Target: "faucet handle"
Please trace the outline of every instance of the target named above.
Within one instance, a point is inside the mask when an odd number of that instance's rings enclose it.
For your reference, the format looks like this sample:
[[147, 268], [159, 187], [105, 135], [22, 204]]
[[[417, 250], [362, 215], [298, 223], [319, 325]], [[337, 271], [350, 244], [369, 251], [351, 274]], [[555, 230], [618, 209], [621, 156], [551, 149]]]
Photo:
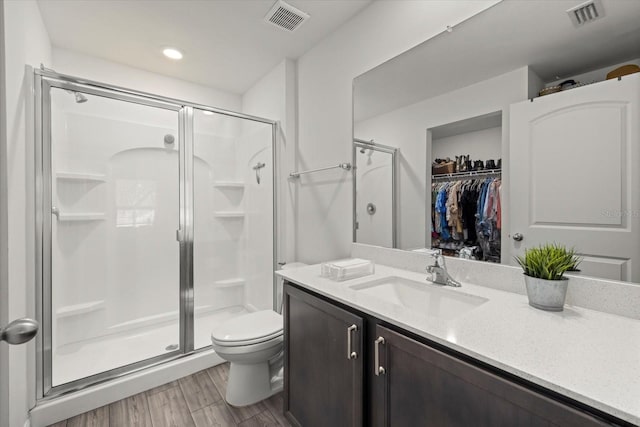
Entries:
[[428, 253], [431, 257], [436, 258], [437, 258], [442, 255], [442, 249], [436, 248], [432, 248]]
[[434, 260], [434, 264], [433, 265], [429, 265], [426, 267], [426, 271], [430, 273], [434, 272], [433, 268], [436, 267], [440, 267], [440, 260], [442, 256], [442, 250], [440, 249], [436, 249], [434, 248], [427, 252]]

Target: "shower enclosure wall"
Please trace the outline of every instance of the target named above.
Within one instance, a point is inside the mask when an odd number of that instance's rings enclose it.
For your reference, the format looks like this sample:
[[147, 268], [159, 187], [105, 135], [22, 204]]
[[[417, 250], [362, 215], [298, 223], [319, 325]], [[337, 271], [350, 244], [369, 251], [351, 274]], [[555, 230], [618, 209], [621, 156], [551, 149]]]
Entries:
[[253, 310], [274, 308], [274, 145], [276, 124], [272, 121], [219, 110], [38, 70], [35, 74], [37, 161], [37, 257], [42, 336], [39, 346], [39, 396], [53, 396], [201, 350], [210, 346], [210, 331], [222, 321]]

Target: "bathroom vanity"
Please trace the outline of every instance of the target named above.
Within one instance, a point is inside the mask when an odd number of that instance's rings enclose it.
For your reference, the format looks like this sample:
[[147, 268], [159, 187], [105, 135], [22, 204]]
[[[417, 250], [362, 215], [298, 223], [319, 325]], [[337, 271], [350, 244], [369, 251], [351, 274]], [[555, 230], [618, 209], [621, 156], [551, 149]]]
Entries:
[[635, 320], [570, 306], [561, 313], [542, 312], [528, 306], [525, 296], [465, 283], [458, 289], [428, 284], [424, 274], [378, 265], [375, 275], [338, 283], [319, 276], [319, 266], [312, 266], [284, 273], [285, 365], [285, 414], [294, 425], [317, 426], [579, 426], [636, 425], [640, 419], [638, 341], [640, 326]]

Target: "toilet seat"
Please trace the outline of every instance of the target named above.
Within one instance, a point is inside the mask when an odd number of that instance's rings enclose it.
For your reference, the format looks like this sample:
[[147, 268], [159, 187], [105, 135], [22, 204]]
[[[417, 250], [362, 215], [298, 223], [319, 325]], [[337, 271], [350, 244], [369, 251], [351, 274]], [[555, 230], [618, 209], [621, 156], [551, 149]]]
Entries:
[[263, 310], [236, 317], [225, 322], [220, 325], [212, 331], [211, 336], [212, 342], [218, 346], [227, 347], [248, 346], [278, 339], [283, 335], [283, 319], [281, 315], [271, 310]]

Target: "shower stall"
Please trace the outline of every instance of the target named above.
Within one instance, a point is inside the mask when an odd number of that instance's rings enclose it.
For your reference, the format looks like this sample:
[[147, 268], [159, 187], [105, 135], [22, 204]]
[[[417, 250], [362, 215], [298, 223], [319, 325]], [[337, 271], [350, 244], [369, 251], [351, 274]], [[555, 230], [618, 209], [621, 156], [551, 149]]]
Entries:
[[200, 351], [210, 351], [210, 331], [220, 322], [250, 311], [274, 308], [275, 226], [275, 149], [276, 123], [272, 121], [98, 83], [59, 74], [49, 70], [34, 70], [36, 142], [36, 234], [37, 296], [42, 332], [38, 348], [38, 391], [40, 398], [55, 396]]

